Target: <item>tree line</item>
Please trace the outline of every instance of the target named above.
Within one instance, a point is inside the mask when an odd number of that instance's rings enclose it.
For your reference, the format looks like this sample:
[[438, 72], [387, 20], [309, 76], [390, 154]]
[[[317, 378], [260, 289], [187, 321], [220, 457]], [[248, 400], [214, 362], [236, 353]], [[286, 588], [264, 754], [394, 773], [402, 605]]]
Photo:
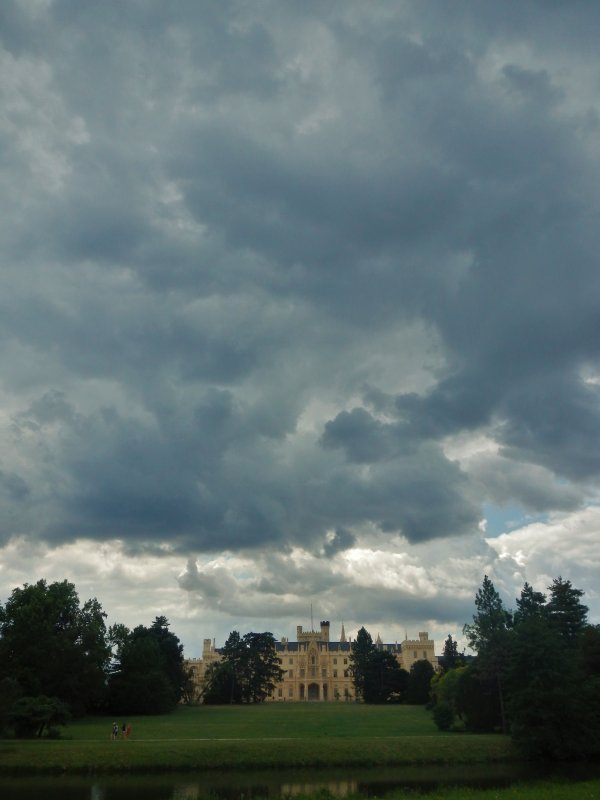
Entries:
[[98, 712], [120, 715], [164, 713], [173, 709], [180, 699], [188, 677], [184, 668], [183, 647], [164, 616], [158, 616], [149, 626], [139, 625], [131, 630], [121, 624], [106, 627], [106, 615], [96, 598], [81, 603], [74, 585], [67, 581], [49, 583], [41, 580], [13, 590], [5, 605], [0, 605], [0, 734], [10, 728], [19, 736], [54, 735], [56, 725], [63, 724], [69, 717]]
[[600, 626], [588, 623], [588, 608], [582, 603], [583, 592], [561, 577], [554, 579], [544, 595], [525, 582], [514, 611], [506, 609], [491, 580], [486, 575], [475, 597], [476, 612], [471, 623], [464, 626], [464, 635], [476, 656], [470, 664], [462, 664], [450, 636], [445, 645], [442, 674], [434, 677], [431, 683], [431, 701], [434, 719], [441, 730], [499, 731], [509, 734], [525, 756], [558, 759], [592, 758], [600, 755]]

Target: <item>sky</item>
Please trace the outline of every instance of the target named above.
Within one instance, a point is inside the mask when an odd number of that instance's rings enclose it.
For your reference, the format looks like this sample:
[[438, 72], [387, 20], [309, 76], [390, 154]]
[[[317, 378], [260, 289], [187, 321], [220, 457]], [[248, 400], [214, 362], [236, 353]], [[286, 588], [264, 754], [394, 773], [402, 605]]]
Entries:
[[230, 631], [270, 631], [278, 638], [330, 619], [332, 638], [366, 629], [392, 643], [428, 630], [439, 654], [448, 633], [460, 640], [485, 573], [511, 609], [525, 581], [543, 592], [559, 574], [584, 591], [592, 622], [600, 623], [600, 61], [597, 48], [600, 6], [595, 0], [426, 0], [422, 2], [347, 0], [172, 0], [4, 0], [0, 5], [0, 603], [25, 582], [71, 580], [82, 600], [96, 596], [112, 622], [149, 625], [157, 615], [166, 615], [189, 657], [200, 655], [204, 637], [223, 644]]

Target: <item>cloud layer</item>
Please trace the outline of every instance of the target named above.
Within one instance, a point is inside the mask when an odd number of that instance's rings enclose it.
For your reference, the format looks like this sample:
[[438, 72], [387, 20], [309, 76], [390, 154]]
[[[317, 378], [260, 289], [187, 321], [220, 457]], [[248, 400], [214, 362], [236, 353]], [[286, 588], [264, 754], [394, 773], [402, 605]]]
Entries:
[[[595, 519], [600, 461], [599, 281], [598, 66], [593, 35], [600, 13], [593, 4], [523, 2], [508, 9], [492, 3], [368, 4], [150, 2], [140, 4], [7, 1], [0, 12], [0, 438], [0, 540], [7, 577], [16, 541], [36, 552], [114, 542], [125, 560], [173, 559], [172, 587], [196, 610], [242, 620], [239, 597], [250, 596], [255, 618], [297, 617], [314, 596], [326, 614], [361, 621], [351, 599], [360, 586], [365, 618], [399, 625], [403, 603], [411, 620], [463, 624], [463, 600], [441, 610], [437, 580], [472, 598], [485, 568], [506, 574], [497, 549], [484, 544], [481, 532], [494, 516], [516, 514], [514, 529], [535, 522], [567, 559], [579, 527], [567, 524], [555, 537], [554, 519]], [[452, 577], [436, 571], [436, 551], [462, 554]], [[360, 583], [363, 568], [381, 577], [380, 586]], [[512, 571], [522, 579], [528, 552]]]

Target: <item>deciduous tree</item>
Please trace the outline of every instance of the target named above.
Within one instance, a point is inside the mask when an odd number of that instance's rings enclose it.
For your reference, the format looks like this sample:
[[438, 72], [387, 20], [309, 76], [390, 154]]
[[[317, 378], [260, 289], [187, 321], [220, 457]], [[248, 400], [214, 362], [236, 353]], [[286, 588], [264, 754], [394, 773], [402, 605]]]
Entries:
[[283, 674], [276, 651], [275, 640], [270, 632], [257, 633], [251, 632], [241, 637], [237, 631], [232, 631], [221, 653], [221, 660], [210, 666], [207, 676], [207, 688], [204, 694], [204, 702], [213, 704], [230, 703], [262, 703], [282, 678]]
[[9, 677], [17, 681], [24, 696], [34, 697], [40, 695], [57, 698], [68, 705], [75, 715], [100, 706], [104, 696], [105, 676], [110, 656], [104, 613], [97, 599], [87, 600], [81, 608], [75, 586], [66, 580], [49, 584], [43, 579], [34, 584], [14, 589], [5, 606], [0, 606], [0, 678]]
[[169, 630], [169, 624], [165, 617], [157, 617], [149, 628], [141, 625], [129, 631], [122, 625], [111, 629], [111, 638], [117, 649], [109, 682], [109, 708], [113, 713], [128, 714], [148, 714], [165, 713], [173, 709], [181, 697], [185, 680], [185, 672], [183, 662], [183, 649], [176, 635]]

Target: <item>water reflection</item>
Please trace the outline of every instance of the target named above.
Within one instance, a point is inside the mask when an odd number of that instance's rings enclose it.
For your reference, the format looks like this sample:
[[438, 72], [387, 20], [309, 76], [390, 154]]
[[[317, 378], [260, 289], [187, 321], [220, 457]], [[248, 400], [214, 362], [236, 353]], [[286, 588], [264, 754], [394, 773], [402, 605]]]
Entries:
[[[425, 792], [449, 785], [465, 785], [479, 787], [505, 786], [515, 782], [549, 777], [548, 767], [543, 765], [500, 764], [476, 766], [437, 766], [355, 770], [305, 770], [218, 774], [214, 772], [164, 775], [112, 776], [90, 778], [56, 777], [0, 779], [0, 797], [4, 800], [70, 800], [171, 800], [257, 800], [261, 798], [295, 797], [324, 790], [333, 796], [342, 798], [352, 795], [384, 797], [389, 792], [400, 789]], [[600, 765], [562, 765], [554, 773], [574, 780], [600, 776]]]

